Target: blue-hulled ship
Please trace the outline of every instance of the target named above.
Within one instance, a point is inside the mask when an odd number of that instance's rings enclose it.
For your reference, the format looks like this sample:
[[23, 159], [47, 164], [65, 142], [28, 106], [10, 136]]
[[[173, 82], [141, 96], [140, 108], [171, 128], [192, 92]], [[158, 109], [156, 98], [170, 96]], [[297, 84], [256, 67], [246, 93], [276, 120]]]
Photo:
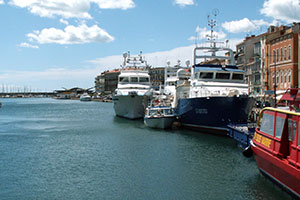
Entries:
[[217, 47], [214, 38], [212, 29], [211, 28], [210, 45], [207, 47], [195, 47], [194, 52], [194, 64], [191, 68], [191, 78], [182, 84], [177, 86], [176, 90], [177, 108], [177, 114], [183, 126], [207, 132], [216, 132], [224, 134], [228, 134], [227, 124], [247, 123], [248, 116], [254, 103], [254, 99], [248, 95], [248, 86], [245, 82], [245, 75], [244, 71], [238, 69], [235, 63], [233, 52], [230, 48], [224, 47]]

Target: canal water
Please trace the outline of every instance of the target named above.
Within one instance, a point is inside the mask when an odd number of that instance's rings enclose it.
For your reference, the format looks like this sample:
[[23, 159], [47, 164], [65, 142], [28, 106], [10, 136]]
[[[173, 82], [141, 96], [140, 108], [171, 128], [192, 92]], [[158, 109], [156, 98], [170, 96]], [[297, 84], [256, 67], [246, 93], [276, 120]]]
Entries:
[[149, 129], [144, 125], [142, 120], [128, 120], [115, 117], [112, 103], [92, 102], [84, 102], [69, 100], [37, 99], [1, 99], [2, 103], [0, 110], [0, 199], [104, 199], [153, 200], [160, 199], [164, 200], [205, 199], [290, 199], [288, 195], [259, 173], [254, 159], [248, 159], [242, 156], [242, 152], [230, 138], [206, 134], [201, 134], [186, 130], [174, 130], [166, 131]]

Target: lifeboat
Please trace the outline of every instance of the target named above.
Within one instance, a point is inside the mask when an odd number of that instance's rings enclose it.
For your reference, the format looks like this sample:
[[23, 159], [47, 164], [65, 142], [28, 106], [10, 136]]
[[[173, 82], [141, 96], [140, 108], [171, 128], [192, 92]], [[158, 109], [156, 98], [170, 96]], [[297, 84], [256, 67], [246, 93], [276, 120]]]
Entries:
[[295, 197], [300, 198], [300, 117], [299, 106], [300, 94], [298, 93], [299, 89], [288, 89], [286, 93], [282, 97], [277, 108], [273, 108], [269, 107], [262, 109], [257, 123], [257, 127], [253, 138], [251, 142], [251, 148], [253, 152], [259, 169], [262, 173], [281, 186]]

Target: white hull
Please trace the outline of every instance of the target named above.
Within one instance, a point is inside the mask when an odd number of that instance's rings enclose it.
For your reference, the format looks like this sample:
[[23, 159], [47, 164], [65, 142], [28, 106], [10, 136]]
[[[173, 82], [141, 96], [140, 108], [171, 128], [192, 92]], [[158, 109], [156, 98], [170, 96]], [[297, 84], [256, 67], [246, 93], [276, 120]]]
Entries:
[[144, 120], [145, 125], [151, 128], [155, 128], [164, 129], [169, 128], [173, 125], [172, 124], [175, 120], [175, 116], [162, 116], [158, 117], [145, 117]]
[[115, 114], [118, 116], [127, 118], [132, 119], [136, 119], [145, 117], [144, 116], [145, 110], [145, 106], [147, 102], [144, 102], [144, 96], [137, 96], [139, 95], [131, 96], [126, 95], [122, 96], [114, 96], [113, 99]]
[[82, 97], [84, 98], [80, 98], [80, 101], [91, 101], [91, 97]]

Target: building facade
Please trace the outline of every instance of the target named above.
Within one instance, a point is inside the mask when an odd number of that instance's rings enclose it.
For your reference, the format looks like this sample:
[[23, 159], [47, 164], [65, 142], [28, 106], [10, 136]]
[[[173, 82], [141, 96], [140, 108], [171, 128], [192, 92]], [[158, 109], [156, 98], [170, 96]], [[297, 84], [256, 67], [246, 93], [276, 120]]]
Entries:
[[95, 89], [97, 93], [102, 94], [112, 94], [115, 90], [117, 87], [118, 81], [118, 77], [120, 73], [120, 69], [114, 69], [116, 70], [105, 71], [103, 72], [95, 78]]
[[288, 88], [297, 88], [298, 86], [298, 42], [299, 24], [294, 24], [290, 27], [285, 26], [275, 27], [270, 27], [269, 31], [270, 35], [266, 42], [267, 44], [267, 52], [266, 57], [268, 61], [268, 88], [266, 89], [280, 91], [284, 92]]
[[236, 49], [236, 55], [237, 65], [239, 69], [244, 70], [246, 75], [245, 77], [247, 82], [249, 86], [249, 93], [256, 96], [261, 94], [263, 93], [262, 86], [262, 79], [261, 75], [262, 67], [262, 45], [261, 41], [264, 36], [264, 34], [256, 36], [254, 35], [249, 36], [251, 37], [246, 37], [243, 42], [237, 44]]
[[292, 25], [279, 27], [271, 26], [268, 28], [267, 32], [257, 36], [246, 37], [244, 41], [236, 45], [237, 55], [236, 53], [237, 65], [240, 69], [246, 70], [246, 80], [249, 86], [249, 93], [255, 96], [261, 96], [274, 93], [275, 90], [277, 94], [283, 93], [287, 88], [298, 88], [300, 80], [298, 79], [300, 73], [298, 64], [300, 57], [299, 52], [299, 43], [300, 39], [299, 32], [300, 23], [293, 23]]
[[158, 90], [162, 87], [163, 89], [165, 77], [165, 67], [151, 67], [149, 71], [150, 79], [152, 86], [153, 89]]
[[105, 90], [104, 86], [105, 88], [104, 82], [105, 84], [105, 77], [104, 73], [101, 73], [101, 74], [95, 77], [95, 92], [101, 94], [102, 92], [103, 94]]

